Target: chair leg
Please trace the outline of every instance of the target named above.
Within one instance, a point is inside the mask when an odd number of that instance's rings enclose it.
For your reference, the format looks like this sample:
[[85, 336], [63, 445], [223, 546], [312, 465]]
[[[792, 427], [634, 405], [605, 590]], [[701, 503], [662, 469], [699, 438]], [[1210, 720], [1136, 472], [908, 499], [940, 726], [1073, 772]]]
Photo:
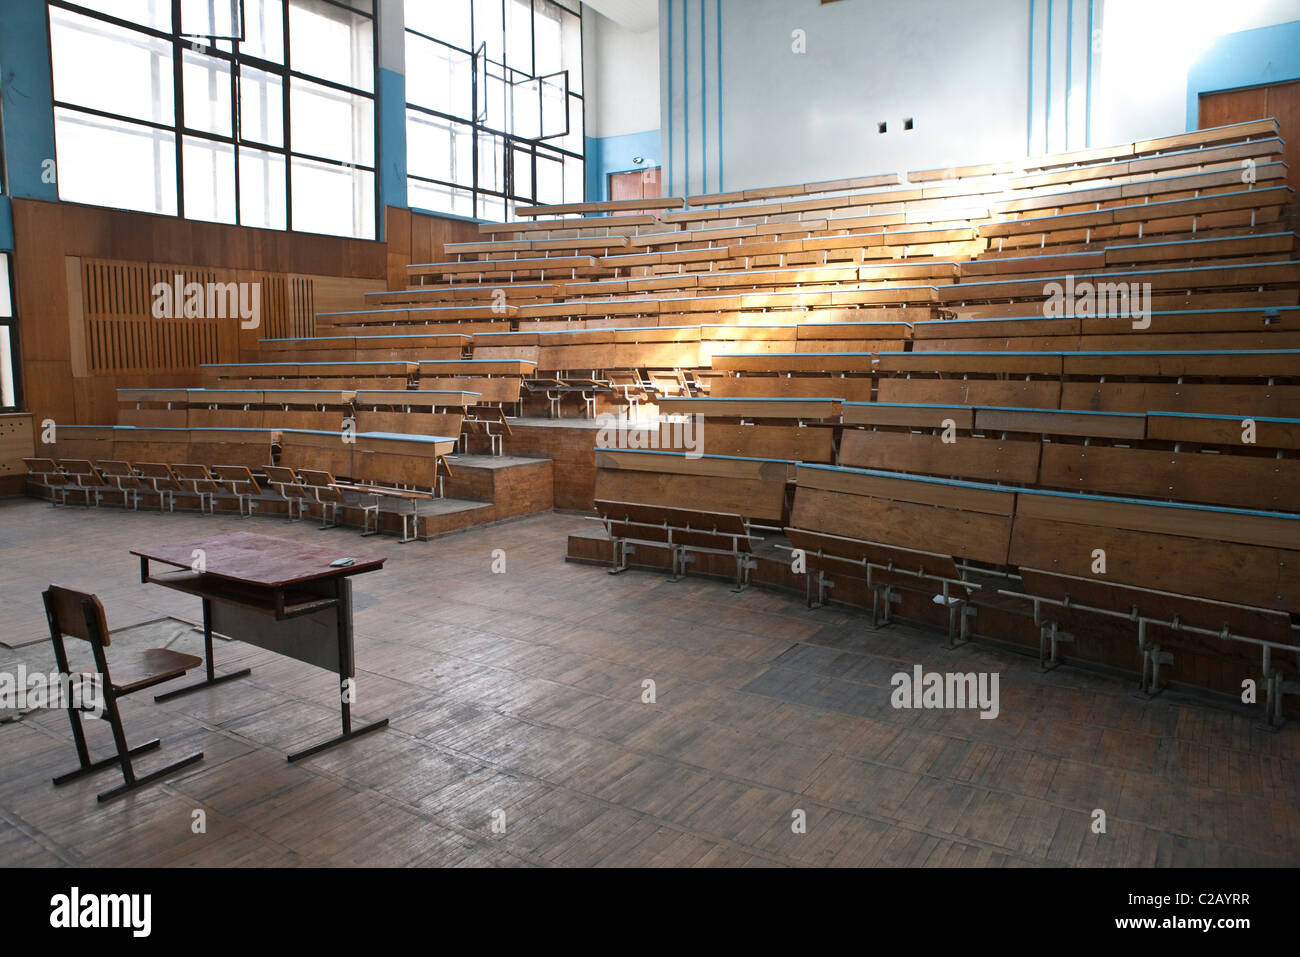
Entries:
[[103, 803], [156, 781], [203, 759], [204, 753], [200, 751], [191, 754], [171, 764], [109, 790], [98, 795], [98, 802]]

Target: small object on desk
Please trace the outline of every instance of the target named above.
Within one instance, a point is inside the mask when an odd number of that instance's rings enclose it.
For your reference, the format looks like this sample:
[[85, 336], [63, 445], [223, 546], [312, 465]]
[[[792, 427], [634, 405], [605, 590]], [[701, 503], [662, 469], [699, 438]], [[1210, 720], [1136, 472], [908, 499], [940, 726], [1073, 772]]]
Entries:
[[355, 563], [355, 559], [350, 557], [338, 559], [330, 563], [331, 567], [344, 567], [352, 565]]

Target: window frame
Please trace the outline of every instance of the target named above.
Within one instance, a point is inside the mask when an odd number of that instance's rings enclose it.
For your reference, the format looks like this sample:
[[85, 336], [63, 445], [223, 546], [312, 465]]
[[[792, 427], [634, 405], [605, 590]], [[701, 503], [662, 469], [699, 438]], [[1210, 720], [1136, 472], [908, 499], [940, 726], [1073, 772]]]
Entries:
[[[342, 0], [313, 0], [371, 22], [371, 50], [370, 91], [292, 68], [291, 0], [281, 0], [281, 32], [284, 45], [281, 64], [240, 50], [240, 40], [217, 39], [210, 43], [180, 32], [182, 0], [170, 0], [171, 33], [128, 20], [67, 0], [46, 0], [47, 37], [52, 64], [54, 52], [52, 11], [58, 9], [171, 43], [174, 114], [171, 125], [144, 120], [53, 98], [55, 109], [151, 128], [174, 136], [176, 192], [176, 213], [151, 213], [189, 219], [185, 202], [184, 155], [186, 140], [202, 140], [231, 147], [234, 184], [233, 220], [192, 220], [246, 226], [241, 205], [241, 149], [279, 155], [284, 169], [284, 226], [255, 224], [250, 227], [294, 232], [293, 160], [298, 159], [369, 174], [374, 214], [369, 237], [353, 232], [319, 234], [374, 239], [382, 235], [383, 212], [379, 195], [379, 165], [381, 134], [379, 122], [379, 3], [371, 2], [369, 12]], [[314, 84], [369, 101], [371, 116], [371, 163], [366, 165], [293, 150], [291, 98], [294, 80]], [[186, 125], [184, 93], [184, 68], [187, 54], [196, 53], [226, 64], [230, 85], [229, 136]], [[283, 142], [277, 146], [241, 135], [241, 79], [244, 68], [279, 78]], [[240, 0], [241, 34], [244, 26], [244, 0]], [[107, 199], [98, 205], [112, 206]], [[59, 155], [56, 135], [56, 164]]]
[[22, 374], [22, 365], [20, 358], [18, 303], [16, 270], [14, 266], [15, 254], [13, 250], [0, 249], [0, 256], [4, 261], [4, 267], [7, 271], [6, 282], [9, 299], [7, 306], [8, 315], [0, 315], [0, 327], [8, 330], [10, 357], [10, 371], [13, 385], [14, 401], [13, 405], [5, 405], [0, 394], [0, 415], [23, 411], [24, 405]]
[[[538, 202], [537, 157], [560, 163], [562, 184], [565, 180], [564, 171], [571, 160], [582, 164], [585, 182], [585, 136], [586, 114], [584, 93], [575, 93], [566, 76], [565, 93], [566, 134], [541, 139], [530, 139], [515, 135], [484, 118], [483, 103], [487, 93], [479, 88], [489, 68], [503, 76], [508, 98], [513, 84], [543, 78], [536, 75], [537, 4], [546, 4], [578, 19], [578, 51], [582, 49], [582, 16], [558, 0], [531, 0], [529, 22], [531, 73], [526, 73], [503, 62], [487, 58], [482, 52], [484, 38], [479, 35], [473, 0], [466, 0], [469, 10], [471, 49], [466, 48], [406, 25], [406, 34], [447, 48], [470, 59], [470, 101], [467, 119], [410, 101], [409, 86], [403, 123], [411, 112], [467, 127], [472, 146], [472, 183], [467, 185], [411, 172], [408, 135], [407, 179], [432, 187], [468, 193], [475, 220], [484, 220], [482, 213], [484, 202], [501, 202], [509, 218], [516, 205], [530, 205]], [[500, 138], [504, 166], [500, 190], [481, 185], [480, 143], [486, 138]], [[573, 102], [575, 98], [582, 106], [582, 152], [575, 152], [547, 140], [562, 140], [574, 132]], [[503, 51], [502, 60], [508, 60], [507, 0], [500, 0], [502, 29], [499, 43]], [[529, 168], [527, 177], [516, 177], [514, 163], [518, 154], [529, 155]], [[517, 193], [516, 179], [525, 179], [529, 186], [527, 198]], [[543, 76], [550, 77], [572, 70], [552, 71]], [[428, 211], [443, 215], [460, 215], [435, 209]]]

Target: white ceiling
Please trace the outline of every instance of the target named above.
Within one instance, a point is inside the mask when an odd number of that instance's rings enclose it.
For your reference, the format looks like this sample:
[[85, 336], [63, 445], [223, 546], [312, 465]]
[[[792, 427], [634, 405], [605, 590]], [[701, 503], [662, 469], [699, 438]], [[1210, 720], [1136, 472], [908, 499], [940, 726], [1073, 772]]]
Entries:
[[604, 16], [633, 32], [641, 32], [654, 28], [658, 20], [658, 0], [585, 0], [586, 4]]

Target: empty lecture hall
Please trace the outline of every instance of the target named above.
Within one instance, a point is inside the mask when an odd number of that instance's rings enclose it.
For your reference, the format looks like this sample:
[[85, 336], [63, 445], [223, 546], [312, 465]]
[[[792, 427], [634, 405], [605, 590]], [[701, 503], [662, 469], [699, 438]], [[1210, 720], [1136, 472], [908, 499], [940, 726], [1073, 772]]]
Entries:
[[[239, 920], [317, 909], [345, 867], [361, 871], [344, 892], [373, 920], [426, 903], [408, 868], [562, 868], [588, 900], [627, 901], [634, 880], [577, 884], [585, 869], [888, 868], [872, 894], [922, 921], [940, 894], [958, 931], [1011, 893], [1032, 894], [1025, 930], [1259, 929], [1287, 912], [1265, 872], [1300, 860], [1300, 0], [3, 0], [0, 20], [0, 848], [17, 934], [107, 928], [120, 937], [179, 937], [200, 891], [229, 892], [220, 869], [240, 868]], [[1017, 876], [1052, 867], [1051, 885]]]

